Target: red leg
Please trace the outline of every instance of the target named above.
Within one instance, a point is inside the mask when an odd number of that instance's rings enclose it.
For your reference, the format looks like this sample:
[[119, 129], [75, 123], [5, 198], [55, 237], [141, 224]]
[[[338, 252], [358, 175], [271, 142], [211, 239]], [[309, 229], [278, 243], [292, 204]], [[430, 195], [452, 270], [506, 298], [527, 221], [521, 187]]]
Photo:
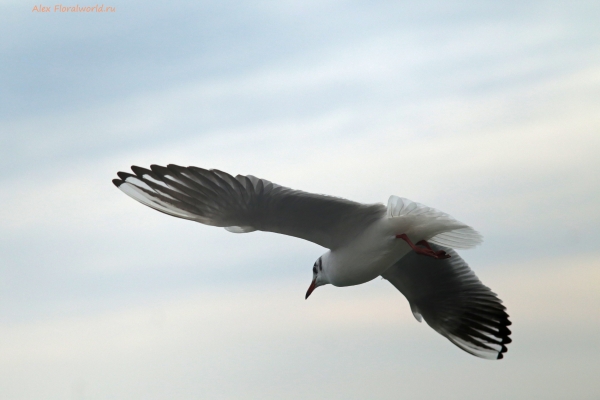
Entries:
[[446, 251], [440, 250], [436, 252], [431, 248], [429, 243], [425, 240], [420, 241], [416, 243], [417, 246], [421, 245], [425, 247], [434, 254], [436, 259], [446, 259], [452, 257], [445, 252]]
[[430, 246], [428, 242], [426, 240], [422, 240], [416, 243], [417, 246], [423, 246], [432, 251], [433, 251]]
[[[407, 242], [408, 245], [418, 254], [432, 257], [436, 259], [446, 259], [451, 257], [445, 251], [441, 250], [437, 251], [437, 252], [432, 250], [428, 242], [424, 240], [418, 241], [417, 245], [413, 244], [406, 234], [400, 234], [395, 237], [402, 239]], [[425, 247], [417, 247], [421, 245]]]

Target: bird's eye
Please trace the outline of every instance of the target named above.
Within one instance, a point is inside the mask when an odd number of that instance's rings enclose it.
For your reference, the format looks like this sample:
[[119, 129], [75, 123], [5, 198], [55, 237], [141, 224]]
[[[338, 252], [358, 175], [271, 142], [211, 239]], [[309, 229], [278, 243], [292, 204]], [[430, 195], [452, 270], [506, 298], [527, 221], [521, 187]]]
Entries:
[[316, 274], [317, 272], [317, 268], [315, 265], [313, 268], [313, 273]]

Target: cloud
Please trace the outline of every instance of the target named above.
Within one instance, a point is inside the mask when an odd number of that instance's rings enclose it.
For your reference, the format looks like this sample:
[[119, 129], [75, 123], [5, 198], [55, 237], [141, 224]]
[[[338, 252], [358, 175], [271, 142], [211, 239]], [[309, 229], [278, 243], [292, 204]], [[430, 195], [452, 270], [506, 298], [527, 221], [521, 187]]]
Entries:
[[[225, 288], [179, 293], [170, 298], [104, 313], [5, 326], [0, 331], [3, 359], [0, 367], [5, 378], [4, 393], [23, 393], [32, 398], [45, 391], [51, 396], [59, 394], [69, 381], [84, 381], [89, 396], [104, 397], [109, 390], [152, 398], [162, 398], [163, 393], [221, 393], [222, 398], [239, 398], [243, 390], [275, 397], [282, 395], [298, 380], [310, 379], [311, 385], [288, 394], [293, 398], [309, 391], [353, 398], [376, 390], [380, 398], [395, 398], [400, 381], [406, 394], [433, 396], [453, 387], [451, 398], [473, 398], [484, 389], [491, 398], [501, 398], [508, 392], [516, 396], [518, 388], [499, 387], [492, 382], [517, 379], [521, 373], [530, 378], [534, 376], [557, 377], [562, 374], [552, 366], [558, 362], [569, 362], [572, 381], [551, 381], [537, 388], [537, 394], [567, 393], [577, 389], [576, 381], [586, 384], [582, 396], [593, 392], [595, 385], [584, 372], [596, 345], [591, 342], [600, 329], [596, 320], [590, 317], [600, 305], [600, 298], [593, 284], [598, 278], [597, 257], [583, 256], [577, 259], [540, 259], [541, 268], [528, 265], [500, 265], [493, 272], [478, 275], [504, 298], [514, 324], [514, 340], [506, 359], [496, 365], [479, 361], [461, 352], [426, 326], [415, 321], [405, 300], [387, 282], [377, 280], [363, 286], [348, 288], [322, 287], [307, 301], [303, 300], [303, 285], [290, 280], [234, 284]], [[35, 371], [49, 365], [57, 366], [53, 373], [58, 379], [25, 389], [26, 371]], [[519, 364], [533, 362], [557, 342], [566, 350], [555, 354], [553, 363], [535, 363], [537, 370], [521, 371]], [[469, 379], [470, 385], [454, 386], [474, 373], [479, 379]], [[237, 375], [243, 376], [236, 385], [222, 385]], [[152, 379], [160, 380], [155, 394]], [[361, 379], [369, 383], [367, 388], [360, 388]], [[130, 383], [137, 380], [145, 382], [144, 386]], [[437, 381], [439, 385], [424, 385], [431, 380]], [[567, 262], [570, 266], [566, 275], [564, 266]], [[350, 376], [360, 382], [347, 381]]]
[[[7, 2], [0, 23], [0, 83], [0, 155], [3, 173], [0, 179], [0, 301], [0, 377], [3, 397], [50, 398], [80, 397], [209, 398], [304, 398], [318, 394], [328, 398], [397, 398], [399, 393], [411, 398], [488, 398], [585, 397], [600, 390], [589, 372], [597, 370], [598, 325], [589, 317], [599, 305], [595, 291], [598, 230], [598, 108], [597, 4], [504, 3], [500, 6], [480, 3], [362, 4], [332, 1], [316, 5], [204, 2], [193, 5], [130, 3], [113, 16], [32, 16], [28, 7]], [[385, 202], [390, 194], [405, 196], [445, 211], [480, 230], [487, 240], [481, 247], [461, 254], [505, 301], [514, 320], [514, 341], [505, 361], [485, 365], [464, 355], [426, 326], [415, 323], [402, 297], [382, 280], [351, 289], [321, 288], [308, 303], [301, 299], [310, 278], [310, 265], [324, 250], [310, 243], [266, 233], [239, 235], [162, 215], [139, 205], [116, 190], [110, 182], [117, 171], [151, 163], [192, 165], [260, 176], [290, 187], [368, 202]]]

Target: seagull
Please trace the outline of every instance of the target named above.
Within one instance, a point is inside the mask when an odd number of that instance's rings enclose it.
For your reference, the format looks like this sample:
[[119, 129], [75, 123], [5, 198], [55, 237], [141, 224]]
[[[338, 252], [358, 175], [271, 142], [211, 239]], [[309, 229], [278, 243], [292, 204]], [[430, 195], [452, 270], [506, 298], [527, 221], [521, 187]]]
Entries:
[[329, 249], [313, 263], [312, 271], [313, 277], [305, 296], [306, 300], [316, 288], [328, 284], [340, 287], [363, 284], [380, 276], [387, 280], [407, 298], [414, 317], [420, 322], [424, 319], [429, 326], [464, 351], [484, 359], [502, 359], [510, 342], [509, 317], [499, 297], [482, 283], [455, 250], [474, 247], [482, 242], [482, 236], [472, 228], [437, 210], [401, 197], [391, 196], [386, 204], [364, 204], [340, 198], [296, 190], [248, 175], [233, 176], [220, 170], [170, 165], [165, 166], [151, 165], [149, 169], [131, 166], [132, 173], [119, 172], [113, 182], [117, 188], [142, 204], [169, 215], [223, 228], [234, 233], [246, 233], [258, 230], [283, 234], [307, 240]]

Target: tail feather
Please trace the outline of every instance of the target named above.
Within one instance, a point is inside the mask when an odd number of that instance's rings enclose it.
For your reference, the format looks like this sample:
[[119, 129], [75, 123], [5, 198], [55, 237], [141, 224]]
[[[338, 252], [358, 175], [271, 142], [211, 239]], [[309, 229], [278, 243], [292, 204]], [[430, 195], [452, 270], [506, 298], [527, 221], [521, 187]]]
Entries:
[[440, 211], [408, 199], [395, 196], [391, 196], [388, 201], [387, 210], [387, 215], [389, 218], [402, 217], [417, 217], [421, 220], [429, 219], [431, 225], [442, 231], [427, 239], [429, 242], [450, 248], [465, 249], [474, 247], [483, 241], [482, 235], [470, 227], [458, 221], [449, 215]]

